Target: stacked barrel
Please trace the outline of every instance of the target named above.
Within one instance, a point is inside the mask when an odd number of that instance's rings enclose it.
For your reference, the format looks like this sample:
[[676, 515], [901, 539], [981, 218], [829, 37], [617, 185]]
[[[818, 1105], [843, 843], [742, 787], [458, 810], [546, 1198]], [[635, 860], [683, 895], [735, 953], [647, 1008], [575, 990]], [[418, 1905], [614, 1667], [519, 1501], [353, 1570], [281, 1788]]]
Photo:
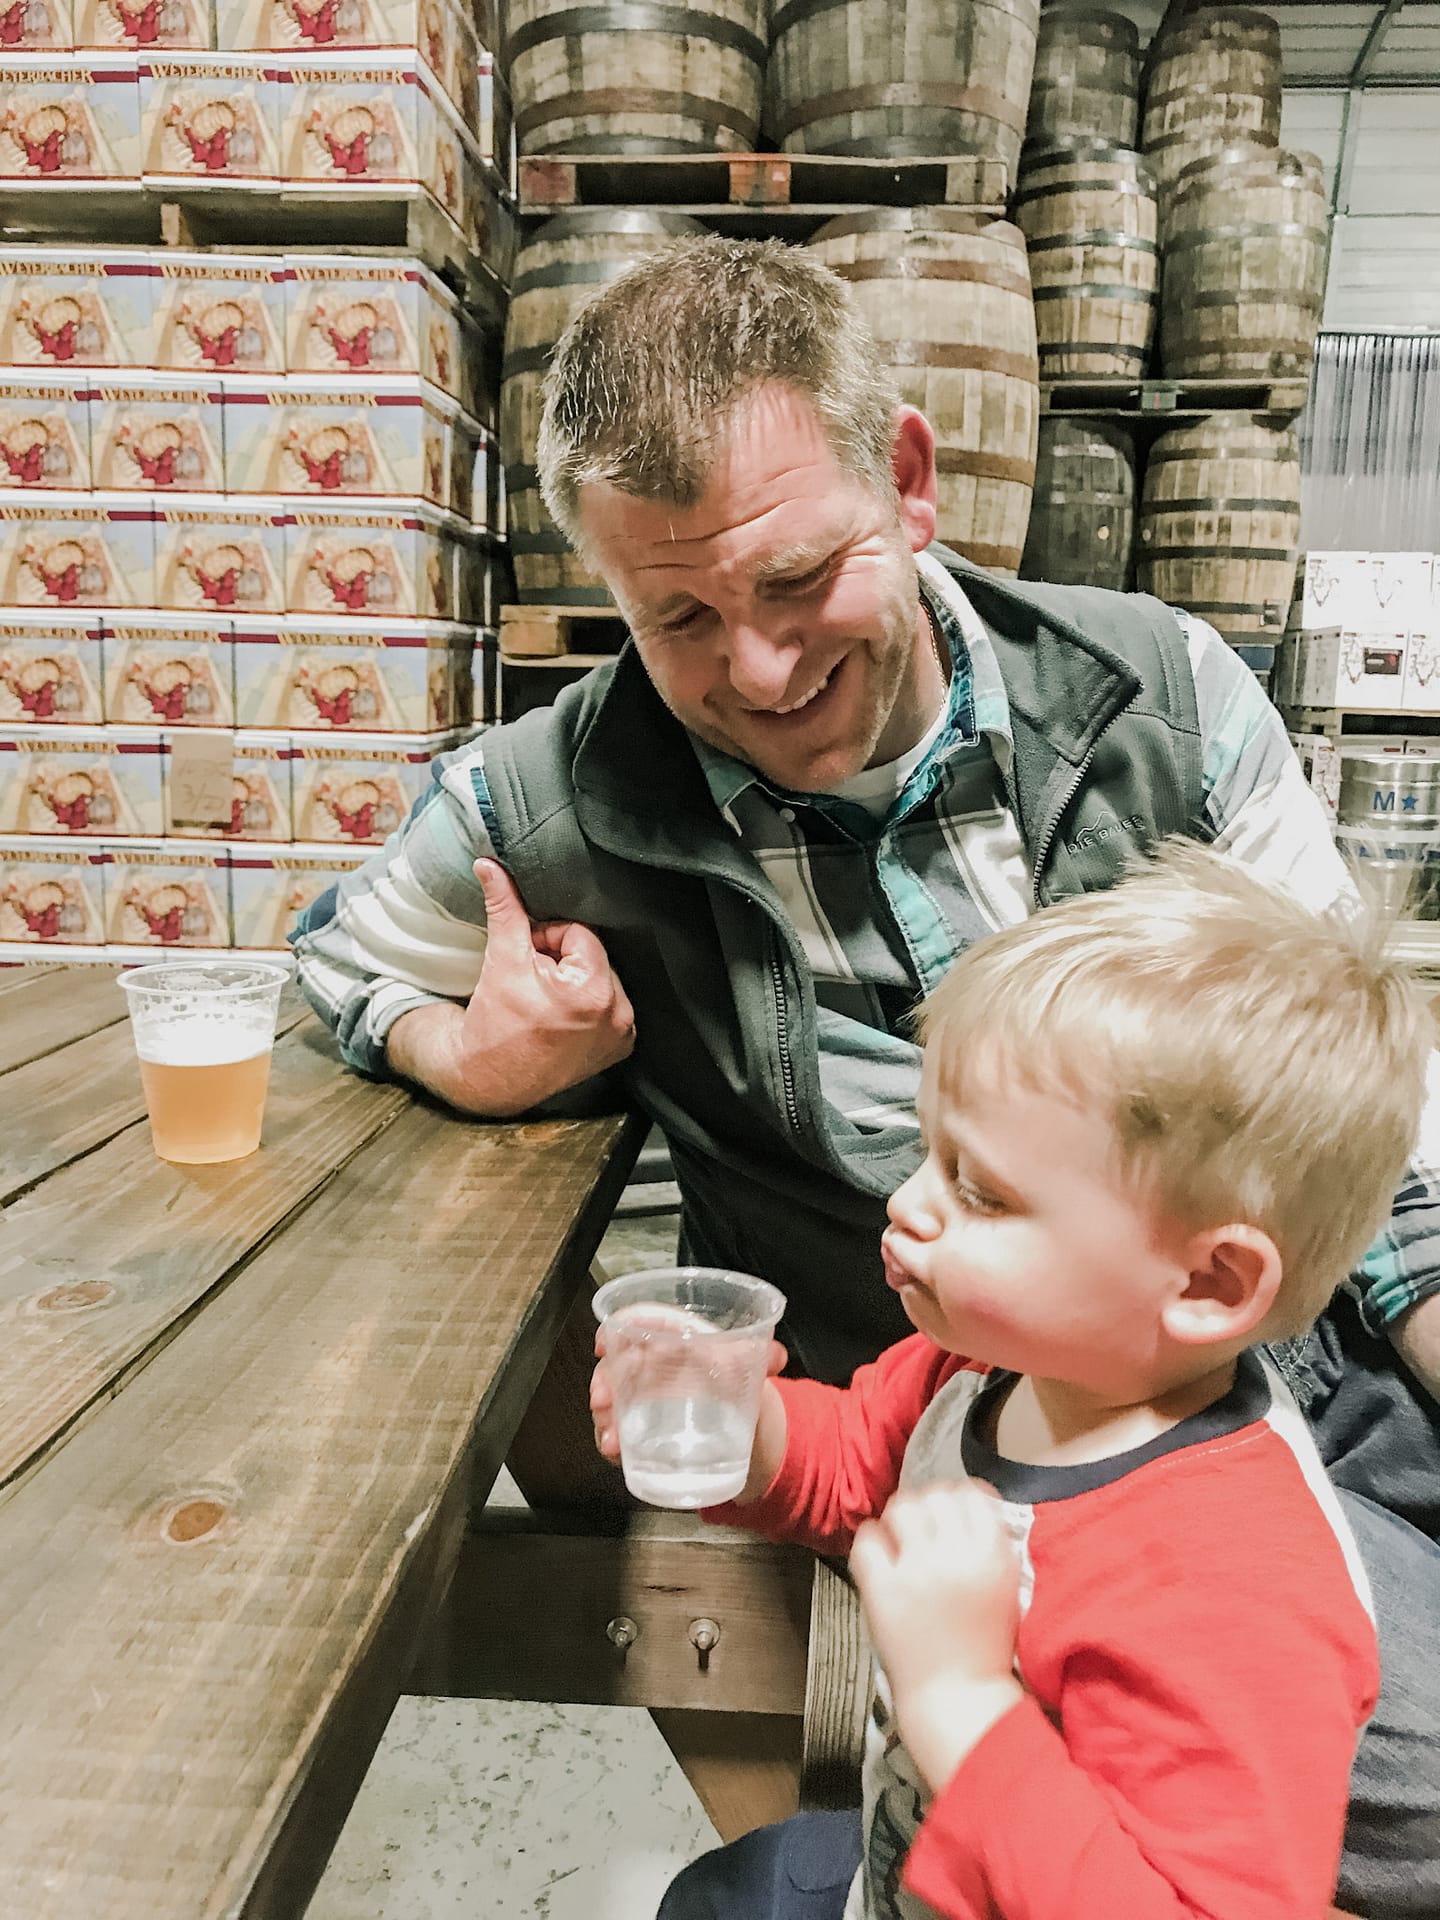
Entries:
[[[1158, 280], [1157, 206], [1152, 175], [1135, 145], [1140, 112], [1140, 59], [1137, 30], [1127, 17], [1079, 5], [1048, 9], [1041, 17], [1036, 73], [1016, 201], [1016, 219], [1027, 236], [1035, 302], [1041, 379], [1141, 379], [1147, 371], [1155, 327]], [[1034, 503], [1022, 571], [1028, 577], [1125, 589], [1129, 585], [1135, 516], [1135, 457], [1132, 437], [1123, 426], [1047, 413], [1041, 417]]]
[[[1159, 370], [1170, 379], [1308, 380], [1324, 292], [1329, 215], [1317, 159], [1279, 147], [1282, 74], [1278, 25], [1267, 15], [1247, 9], [1212, 7], [1187, 12], [1164, 24], [1151, 50], [1141, 139], [1159, 185], [1162, 264]], [[1299, 544], [1299, 454], [1294, 428], [1273, 418], [1229, 413], [1160, 436], [1150, 450], [1141, 511], [1139, 585], [1169, 600], [1185, 600], [1239, 646], [1272, 647], [1284, 630]], [[1263, 673], [1264, 651], [1250, 656]]]
[[493, 74], [493, 21], [456, 0], [168, 0], [164, 6], [79, 1], [13, 9], [0, 58], [0, 179], [8, 219], [35, 243], [9, 249], [0, 297], [0, 949], [116, 956], [134, 949], [282, 948], [297, 911], [385, 840], [429, 782], [431, 759], [472, 731], [476, 641], [488, 621], [500, 534], [494, 345], [511, 222], [505, 91]]
[[[1171, 6], [1143, 62], [1130, 19], [1064, 0], [1042, 13], [1035, 77], [1014, 213], [1028, 239], [1042, 379], [1054, 389], [1087, 380], [1118, 383], [1073, 399], [1073, 411], [1043, 413], [1025, 576], [1143, 589], [1206, 617], [1262, 671], [1283, 628], [1298, 545], [1300, 460], [1287, 415], [1299, 411], [1313, 357], [1325, 282], [1328, 212], [1317, 160], [1280, 147], [1281, 70], [1279, 29], [1269, 16], [1243, 7]], [[1136, 398], [1146, 376], [1197, 386], [1182, 423], [1155, 434], [1153, 412], [1124, 419], [1124, 382]], [[1206, 382], [1265, 386], [1261, 410], [1203, 413]]]
[[[564, 8], [539, 0], [516, 0], [507, 22], [506, 50], [519, 154], [611, 155], [722, 152], [754, 147], [761, 128], [782, 152], [863, 158], [980, 157], [997, 163], [1008, 191], [1018, 164], [1034, 60], [1040, 0], [910, 0], [901, 8], [886, 0], [781, 0], [768, 17], [762, 0]], [[925, 408], [937, 430], [940, 474], [938, 536], [983, 565], [1014, 573], [1020, 561], [1033, 486], [1038, 406], [1035, 324], [1024, 237], [991, 211], [948, 205], [853, 210], [820, 226], [807, 243], [852, 284], [905, 398]], [[577, 209], [527, 233], [515, 267], [501, 412], [511, 544], [521, 602], [603, 606], [606, 592], [543, 513], [534, 467], [542, 381], [558, 334], [596, 289], [643, 255], [698, 225], [658, 206]]]

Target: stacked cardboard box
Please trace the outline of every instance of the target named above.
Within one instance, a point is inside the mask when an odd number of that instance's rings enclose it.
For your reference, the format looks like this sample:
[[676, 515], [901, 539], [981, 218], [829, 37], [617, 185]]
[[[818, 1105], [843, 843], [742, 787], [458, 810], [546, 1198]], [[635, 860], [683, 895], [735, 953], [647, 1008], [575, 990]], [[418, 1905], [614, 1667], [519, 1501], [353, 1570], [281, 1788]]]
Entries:
[[1287, 634], [1278, 659], [1271, 691], [1281, 708], [1329, 708], [1355, 712], [1440, 713], [1440, 570], [1430, 552], [1311, 551], [1302, 560]]

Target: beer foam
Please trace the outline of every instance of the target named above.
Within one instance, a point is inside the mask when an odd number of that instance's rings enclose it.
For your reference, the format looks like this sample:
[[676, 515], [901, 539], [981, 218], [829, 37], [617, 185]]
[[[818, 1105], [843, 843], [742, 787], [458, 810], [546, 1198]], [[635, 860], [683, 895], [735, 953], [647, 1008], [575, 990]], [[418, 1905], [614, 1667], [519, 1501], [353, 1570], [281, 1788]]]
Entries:
[[138, 1057], [148, 1063], [180, 1067], [215, 1067], [248, 1061], [271, 1050], [272, 1034], [268, 1019], [262, 1022], [240, 1015], [224, 1015], [217, 1012], [195, 1013], [137, 1025], [135, 1038]]

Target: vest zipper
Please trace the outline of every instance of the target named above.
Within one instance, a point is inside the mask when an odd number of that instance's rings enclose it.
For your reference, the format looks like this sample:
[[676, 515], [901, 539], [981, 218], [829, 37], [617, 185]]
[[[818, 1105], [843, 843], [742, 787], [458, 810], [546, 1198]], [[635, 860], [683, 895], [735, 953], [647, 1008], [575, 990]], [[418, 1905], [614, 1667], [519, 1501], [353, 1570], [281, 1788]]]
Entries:
[[1111, 723], [1107, 721], [1097, 732], [1090, 748], [1076, 770], [1073, 778], [1059, 802], [1053, 810], [1038, 847], [1032, 871], [1032, 891], [1038, 908], [1041, 904], [1039, 892], [1040, 875], [1056, 836], [1061, 818], [1078, 791], [1095, 756], [1101, 739]]
[[776, 955], [772, 936], [770, 959], [770, 971], [776, 1011], [778, 1048], [787, 1112], [793, 1131], [804, 1136], [795, 1096], [793, 1068], [789, 1045], [788, 1022], [784, 991], [783, 971]]

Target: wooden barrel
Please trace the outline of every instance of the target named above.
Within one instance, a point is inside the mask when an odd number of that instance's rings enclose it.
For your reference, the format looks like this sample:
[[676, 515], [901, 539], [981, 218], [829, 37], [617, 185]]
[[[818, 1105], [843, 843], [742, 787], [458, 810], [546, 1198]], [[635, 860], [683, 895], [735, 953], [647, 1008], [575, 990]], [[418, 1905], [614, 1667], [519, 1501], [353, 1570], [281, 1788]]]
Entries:
[[1014, 217], [1027, 238], [1042, 378], [1144, 376], [1155, 326], [1158, 269], [1156, 200], [1148, 171], [1137, 152], [1097, 142], [1073, 142], [1044, 153], [1025, 148]]
[[1035, 323], [1023, 234], [1006, 222], [948, 207], [870, 210], [825, 224], [809, 243], [828, 266], [850, 283], [883, 363], [892, 368], [904, 401], [921, 409], [936, 432], [939, 497], [937, 537], [980, 565], [1014, 575], [1020, 564], [1034, 479], [1038, 401]]
[[1319, 159], [1308, 153], [1244, 144], [1193, 163], [1176, 181], [1170, 196], [1164, 238], [1160, 350], [1163, 372], [1174, 377], [1260, 378], [1309, 375], [1325, 292], [1330, 212]]
[[609, 605], [611, 596], [599, 577], [581, 563], [545, 511], [534, 462], [543, 403], [542, 383], [558, 338], [576, 313], [631, 264], [682, 236], [704, 232], [698, 223], [684, 216], [653, 211], [603, 208], [564, 213], [543, 224], [517, 255], [506, 324], [500, 400], [500, 444], [507, 490], [508, 541], [521, 602], [566, 605]]
[[970, 155], [1001, 159], [1012, 183], [1025, 127], [1035, 49], [1040, 0], [907, 0], [897, 7], [892, 0], [775, 0], [767, 88], [767, 130], [785, 151], [869, 156]]
[[1140, 60], [1137, 28], [1127, 16], [1085, 5], [1067, 5], [1043, 8], [1040, 19], [1026, 131], [1026, 141], [1042, 150], [1069, 140], [1098, 140], [1123, 148], [1134, 148], [1139, 130], [1140, 96]]
[[1020, 574], [1025, 579], [1129, 590], [1135, 527], [1136, 472], [1133, 442], [1126, 430], [1088, 419], [1046, 414], [1040, 420], [1034, 496]]
[[1218, 413], [1159, 435], [1151, 448], [1145, 468], [1137, 558], [1138, 587], [1207, 620], [1231, 641], [1266, 640], [1283, 632], [1292, 595], [1299, 540], [1299, 453], [1294, 429], [1273, 427], [1257, 416], [1241, 413]]
[[1278, 25], [1269, 15], [1243, 8], [1213, 7], [1180, 17], [1162, 28], [1151, 50], [1140, 142], [1157, 181], [1163, 213], [1169, 187], [1183, 169], [1201, 156], [1243, 140], [1269, 146], [1278, 145], [1281, 108], [1281, 57]]
[[556, 6], [553, 0], [507, 0], [504, 35], [518, 152], [605, 154], [753, 150], [758, 136], [767, 50], [764, 0], [617, 0], [616, 4]]

